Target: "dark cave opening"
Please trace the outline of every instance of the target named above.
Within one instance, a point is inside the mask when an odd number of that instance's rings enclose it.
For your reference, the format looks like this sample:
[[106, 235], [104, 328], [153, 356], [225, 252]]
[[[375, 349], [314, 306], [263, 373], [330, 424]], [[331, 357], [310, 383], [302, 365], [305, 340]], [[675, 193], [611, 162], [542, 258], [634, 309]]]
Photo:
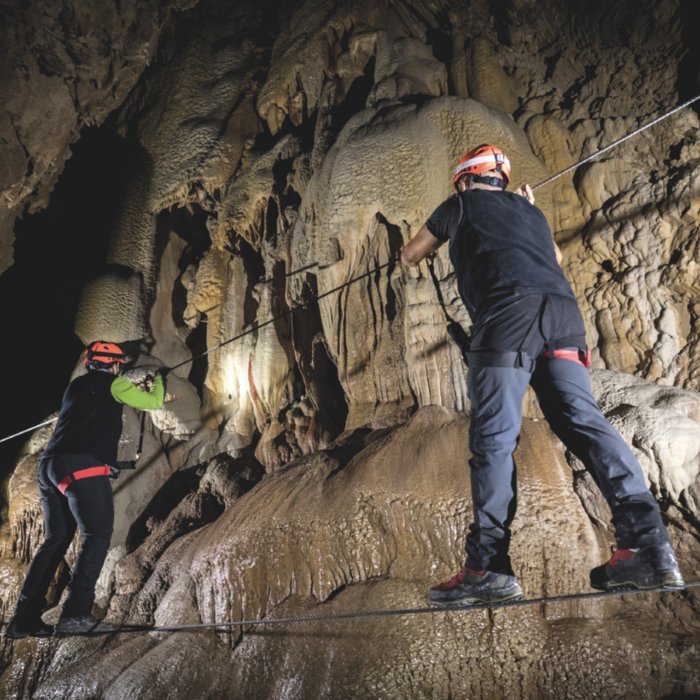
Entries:
[[291, 332], [292, 342], [297, 354], [296, 364], [304, 384], [306, 393], [314, 405], [319, 409], [323, 408], [321, 415], [323, 422], [335, 439], [343, 430], [349, 414], [349, 408], [337, 367], [324, 341], [321, 318], [318, 303], [318, 291], [315, 275], [307, 275], [303, 293], [304, 299], [291, 308]]
[[[400, 227], [391, 223], [378, 211], [376, 217], [378, 222], [386, 228], [388, 236], [389, 248], [389, 257], [390, 261], [398, 260], [399, 255], [403, 242]], [[389, 283], [386, 287], [387, 302], [386, 300], [386, 313], [388, 321], [393, 321], [397, 313], [397, 303], [396, 292]], [[386, 274], [390, 275], [393, 268], [393, 262]]]
[[248, 327], [256, 322], [260, 301], [255, 292], [255, 287], [264, 277], [265, 270], [263, 260], [261, 255], [248, 241], [241, 237], [237, 237], [235, 244], [235, 249], [241, 260], [244, 266], [247, 278], [247, 282], [245, 290], [245, 296], [243, 300], [244, 318], [244, 326]]
[[[110, 222], [114, 221], [121, 202], [126, 173], [133, 152], [111, 126], [85, 128], [80, 138], [71, 148], [72, 154], [56, 184], [47, 209], [34, 214], [26, 214], [15, 226], [14, 265], [0, 275], [0, 293], [7, 332], [0, 349], [2, 365], [5, 369], [5, 399], [7, 403], [0, 438], [38, 424], [59, 408], [62, 396], [82, 349], [82, 343], [74, 333], [74, 324], [81, 288], [104, 269], [110, 233]], [[0, 478], [5, 479], [12, 470], [20, 448], [32, 433], [28, 433], [0, 444]]]
[[375, 83], [375, 73], [376, 57], [372, 55], [365, 66], [362, 75], [353, 80], [341, 102], [333, 107], [331, 114], [331, 121], [333, 130], [336, 136], [338, 135], [350, 118], [365, 108], [366, 102]]

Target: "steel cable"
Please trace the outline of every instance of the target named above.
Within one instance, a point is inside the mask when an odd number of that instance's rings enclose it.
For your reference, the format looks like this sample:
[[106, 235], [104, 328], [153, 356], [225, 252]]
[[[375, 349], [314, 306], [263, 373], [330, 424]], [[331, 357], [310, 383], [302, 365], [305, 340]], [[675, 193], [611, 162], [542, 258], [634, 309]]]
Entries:
[[561, 177], [571, 171], [609, 151], [624, 142], [657, 124], [681, 110], [689, 106], [700, 99], [700, 94], [693, 98], [679, 105], [668, 111], [644, 125], [636, 129], [587, 157], [557, 173], [549, 177], [532, 187], [535, 190]]
[[[538, 183], [532, 187], [533, 191], [550, 183], [571, 171], [609, 151], [624, 142], [657, 124], [681, 110], [700, 100], [700, 94], [663, 114], [587, 157]], [[215, 346], [200, 354], [182, 362], [171, 368], [164, 368], [169, 372], [203, 357], [223, 347], [264, 327], [284, 318], [297, 308], [304, 308], [309, 302], [252, 327], [246, 331]], [[316, 301], [349, 285], [379, 271], [390, 264], [391, 261], [371, 270], [366, 273], [351, 280], [336, 288], [316, 297]], [[25, 429], [0, 439], [0, 443], [7, 441], [43, 426], [55, 422], [58, 418], [54, 418]], [[317, 262], [299, 269], [295, 272], [303, 272], [315, 267]], [[271, 280], [264, 280], [265, 284]]]
[[516, 599], [497, 604], [462, 604], [391, 609], [362, 610], [331, 614], [303, 615], [294, 615], [283, 617], [270, 617], [211, 623], [165, 626], [141, 625], [122, 625], [110, 630], [70, 634], [64, 636], [102, 636], [151, 632], [168, 633], [204, 631], [209, 630], [226, 631], [234, 628], [319, 622], [329, 622], [361, 618], [405, 616], [444, 613], [471, 612], [483, 610], [496, 610], [508, 608], [555, 604], [579, 600], [593, 600], [602, 598], [655, 593], [680, 593], [700, 585], [700, 578], [685, 582], [684, 587], [646, 589], [626, 588], [618, 588], [614, 590], [567, 594], [545, 597]]

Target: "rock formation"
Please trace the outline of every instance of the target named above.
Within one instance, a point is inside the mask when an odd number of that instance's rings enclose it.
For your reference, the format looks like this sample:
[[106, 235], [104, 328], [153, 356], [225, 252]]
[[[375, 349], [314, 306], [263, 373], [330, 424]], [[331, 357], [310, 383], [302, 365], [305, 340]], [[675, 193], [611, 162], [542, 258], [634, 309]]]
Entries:
[[[46, 208], [73, 144], [86, 124], [114, 130], [130, 154], [119, 214], [107, 223], [107, 256], [81, 293], [73, 329], [82, 343], [101, 336], [130, 345], [141, 366], [169, 366], [167, 405], [149, 417], [139, 470], [115, 483], [117, 519], [110, 555], [99, 584], [99, 603], [113, 620], [167, 626], [424, 606], [425, 588], [458, 568], [470, 509], [466, 380], [458, 349], [450, 342], [427, 270], [399, 270], [396, 254], [450, 191], [450, 168], [468, 145], [498, 142], [510, 156], [516, 181], [537, 184], [697, 93], [697, 54], [691, 49], [692, 3], [675, 0], [607, 3], [462, 0], [239, 2], [211, 0], [106, 3], [63, 0], [55, 5], [8, 2], [1, 12], [3, 110], [0, 127], [6, 166], [0, 178], [0, 268], [11, 268], [15, 220]], [[173, 633], [136, 633], [96, 639], [1, 642], [0, 691], [6, 697], [294, 697], [461, 698], [526, 697], [659, 697], [698, 692], [699, 598], [693, 591], [466, 613], [401, 616]], [[564, 268], [581, 304], [594, 357], [593, 386], [604, 410], [636, 452], [666, 517], [687, 578], [700, 571], [700, 343], [698, 114], [690, 107], [535, 192], [564, 254]], [[582, 467], [555, 439], [529, 400], [518, 459], [520, 488], [512, 558], [529, 597], [585, 591], [588, 569], [606, 558], [612, 541], [607, 507]], [[33, 472], [51, 426], [37, 430], [23, 446], [8, 485], [9, 511], [0, 536], [1, 613], [7, 620], [32, 553], [41, 541], [41, 519]], [[445, 249], [435, 262], [449, 312], [468, 327]], [[127, 414], [122, 452], [133, 457], [139, 434], [138, 418]], [[68, 574], [64, 567], [50, 593], [56, 605]]]

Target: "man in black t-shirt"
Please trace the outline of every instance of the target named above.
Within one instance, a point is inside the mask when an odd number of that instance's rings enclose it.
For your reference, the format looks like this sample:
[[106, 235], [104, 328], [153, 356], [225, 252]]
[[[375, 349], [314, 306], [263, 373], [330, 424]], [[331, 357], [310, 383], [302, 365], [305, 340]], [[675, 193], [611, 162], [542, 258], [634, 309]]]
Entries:
[[626, 443], [605, 418], [592, 393], [587, 369], [590, 363], [583, 321], [573, 292], [560, 267], [561, 256], [543, 214], [534, 204], [532, 189], [525, 184], [513, 193], [504, 192], [510, 180], [510, 164], [505, 154], [496, 146], [482, 145], [463, 155], [454, 172], [455, 195], [441, 204], [400, 254], [403, 265], [416, 265], [447, 241], [461, 296], [473, 321], [470, 345], [462, 350], [468, 365], [468, 394], [471, 405], [470, 435], [473, 520], [466, 542], [466, 564], [453, 578], [429, 589], [430, 602], [470, 604], [499, 602], [520, 597], [522, 592], [515, 578], [508, 553], [516, 501], [515, 473], [513, 455], [521, 428], [523, 399], [528, 385], [532, 386], [549, 425], [565, 445], [586, 465], [611, 508], [617, 548], [610, 561], [590, 571], [591, 586], [605, 590], [623, 586], [680, 588], [684, 585], [657, 503], [645, 483], [641, 467]]

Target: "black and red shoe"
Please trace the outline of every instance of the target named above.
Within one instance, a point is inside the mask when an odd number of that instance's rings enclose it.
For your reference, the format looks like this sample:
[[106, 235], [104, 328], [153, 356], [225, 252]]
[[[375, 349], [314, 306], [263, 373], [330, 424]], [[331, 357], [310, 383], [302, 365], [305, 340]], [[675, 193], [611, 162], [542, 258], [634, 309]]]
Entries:
[[652, 545], [635, 549], [617, 549], [608, 562], [591, 570], [590, 575], [590, 585], [594, 588], [601, 590], [608, 590], [616, 588], [631, 587], [639, 589], [667, 588], [678, 589], [685, 586], [676, 558], [670, 544], [666, 543], [658, 545]]
[[497, 573], [485, 570], [476, 570], [465, 566], [451, 579], [430, 588], [428, 595], [429, 602], [439, 604], [457, 604], [470, 605], [496, 603], [500, 603], [522, 597], [522, 591], [514, 576]]

